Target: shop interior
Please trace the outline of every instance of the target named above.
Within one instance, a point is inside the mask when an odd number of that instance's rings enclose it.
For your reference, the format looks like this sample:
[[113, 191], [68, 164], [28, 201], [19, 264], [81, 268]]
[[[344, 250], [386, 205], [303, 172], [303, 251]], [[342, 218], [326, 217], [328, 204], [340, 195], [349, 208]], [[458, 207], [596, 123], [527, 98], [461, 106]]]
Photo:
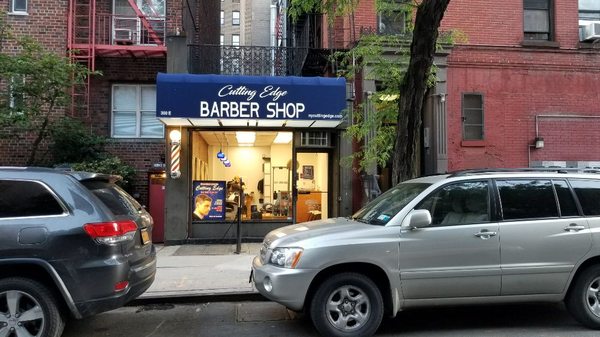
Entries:
[[[297, 153], [296, 161], [292, 161], [293, 147], [293, 132], [263, 131], [192, 131], [192, 179], [196, 181], [226, 181], [225, 221], [234, 221], [240, 206], [242, 221], [293, 221], [293, 215], [293, 185], [297, 186], [298, 190], [296, 216], [296, 223], [327, 218], [328, 153]], [[293, 181], [294, 177], [293, 169], [296, 173], [297, 181]]]

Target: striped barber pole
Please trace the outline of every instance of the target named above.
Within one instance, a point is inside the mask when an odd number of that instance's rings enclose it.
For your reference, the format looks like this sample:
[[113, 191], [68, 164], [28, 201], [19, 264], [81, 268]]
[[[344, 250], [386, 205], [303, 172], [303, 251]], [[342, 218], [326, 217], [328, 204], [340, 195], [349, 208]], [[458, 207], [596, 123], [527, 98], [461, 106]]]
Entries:
[[180, 151], [181, 151], [179, 143], [172, 143], [171, 148], [171, 170], [170, 168], [171, 177], [176, 178], [180, 177]]

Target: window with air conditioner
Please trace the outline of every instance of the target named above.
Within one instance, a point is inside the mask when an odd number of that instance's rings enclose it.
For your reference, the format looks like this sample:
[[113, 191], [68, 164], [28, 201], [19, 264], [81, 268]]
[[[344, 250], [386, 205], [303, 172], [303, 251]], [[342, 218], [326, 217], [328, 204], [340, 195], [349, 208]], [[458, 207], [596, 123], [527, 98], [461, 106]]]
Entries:
[[524, 38], [525, 40], [542, 41], [550, 41], [553, 39], [552, 32], [552, 0], [523, 0], [523, 18]]
[[166, 0], [113, 0], [112, 30], [112, 44], [158, 45], [164, 45], [165, 41], [166, 27]]
[[463, 140], [484, 140], [484, 121], [483, 98], [483, 94], [473, 93], [464, 93], [462, 101], [462, 118]]
[[382, 0], [380, 3], [380, 11], [378, 15], [378, 33], [384, 35], [400, 35], [406, 33], [407, 21], [409, 10], [406, 5], [407, 0]]
[[156, 117], [156, 85], [117, 84], [112, 86], [112, 137], [117, 138], [160, 138], [164, 137], [164, 129], [163, 125]]
[[578, 4], [579, 6], [579, 17], [580, 39], [581, 41], [585, 41], [592, 42], [600, 39], [600, 0], [579, 0]]

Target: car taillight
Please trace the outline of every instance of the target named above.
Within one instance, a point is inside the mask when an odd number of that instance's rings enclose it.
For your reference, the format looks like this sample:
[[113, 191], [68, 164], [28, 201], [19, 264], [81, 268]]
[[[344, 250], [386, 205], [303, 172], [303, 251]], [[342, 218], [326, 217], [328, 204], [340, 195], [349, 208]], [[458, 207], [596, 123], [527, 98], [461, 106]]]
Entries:
[[137, 230], [137, 224], [131, 220], [124, 220], [122, 221], [91, 223], [86, 224], [82, 227], [88, 235], [99, 243], [108, 244], [113, 244], [134, 239], [135, 233]]

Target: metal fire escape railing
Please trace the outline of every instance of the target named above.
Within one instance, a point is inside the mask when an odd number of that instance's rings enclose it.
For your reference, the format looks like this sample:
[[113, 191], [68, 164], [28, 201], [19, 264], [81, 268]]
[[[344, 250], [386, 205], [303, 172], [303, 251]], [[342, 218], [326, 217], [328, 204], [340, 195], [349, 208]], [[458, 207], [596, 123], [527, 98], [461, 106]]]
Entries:
[[243, 46], [199, 45], [189, 45], [189, 68], [191, 73], [200, 73], [201, 63], [205, 61], [203, 58], [207, 55], [219, 55], [219, 70], [220, 74], [232, 75], [281, 76], [300, 76], [302, 72], [302, 63], [298, 62], [298, 58], [305, 54], [305, 48], [276, 47]]
[[[130, 49], [134, 46], [148, 49], [161, 47], [163, 51], [146, 51], [150, 53], [165, 53], [167, 25], [166, 17], [155, 11], [150, 4], [149, 7], [152, 15], [145, 15], [134, 0], [127, 0], [134, 15], [127, 15], [100, 13], [96, 12], [96, 0], [69, 0], [67, 41], [69, 55], [71, 62], [78, 63], [92, 71], [96, 70], [95, 60], [97, 55], [114, 56], [116, 48], [120, 48], [122, 55], [133, 55], [122, 48]], [[89, 75], [83, 83], [73, 86], [72, 90], [71, 115], [81, 117], [89, 117], [90, 85]], [[138, 55], [146, 55], [142, 52]]]
[[[85, 1], [69, 0], [68, 37], [68, 51], [71, 62], [82, 64], [93, 72], [95, 69], [95, 46], [94, 42], [95, 30], [95, 0]], [[88, 75], [84, 82], [73, 86], [71, 89], [71, 103], [70, 114], [75, 117], [76, 116], [89, 118], [90, 77]]]

